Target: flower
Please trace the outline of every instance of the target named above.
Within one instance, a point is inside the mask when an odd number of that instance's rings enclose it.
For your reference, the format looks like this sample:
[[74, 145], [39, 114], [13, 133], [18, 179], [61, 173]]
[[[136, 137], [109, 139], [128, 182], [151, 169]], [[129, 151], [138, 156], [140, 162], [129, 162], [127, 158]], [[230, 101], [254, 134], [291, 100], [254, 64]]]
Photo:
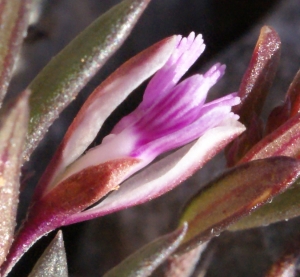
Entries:
[[[231, 112], [231, 107], [241, 102], [235, 93], [205, 104], [208, 91], [224, 74], [225, 65], [216, 64], [203, 75], [197, 74], [179, 82], [182, 77], [205, 49], [201, 36], [191, 33], [188, 37], [174, 36], [157, 43], [134, 57], [123, 65], [102, 83], [92, 94], [85, 103], [69, 128], [62, 142], [36, 188], [31, 207], [26, 221], [14, 241], [6, 265], [8, 269], [24, 254], [34, 242], [47, 233], [59, 227], [110, 213], [131, 206], [140, 204], [159, 196], [180, 184], [241, 133], [246, 128], [238, 121], [238, 117]], [[137, 109], [120, 121], [102, 143], [83, 154], [87, 147], [94, 139], [106, 118], [131, 92], [131, 91], [156, 72], [146, 88], [143, 100]], [[169, 153], [155, 162], [155, 158], [165, 152]], [[94, 204], [109, 193], [111, 192], [103, 201], [96, 205]]]
[[[238, 116], [231, 112], [232, 106], [239, 104], [241, 100], [234, 93], [205, 104], [208, 91], [224, 75], [225, 65], [216, 64], [203, 75], [196, 74], [180, 82], [180, 80], [205, 49], [202, 36], [191, 33], [188, 37], [174, 36], [155, 44], [124, 64], [96, 89], [86, 102], [74, 120], [40, 182], [33, 199], [32, 212], [36, 218], [40, 209], [43, 213], [38, 220], [55, 222], [56, 227], [87, 219], [101, 215], [130, 206], [145, 202], [162, 194], [176, 186], [200, 167], [235, 137], [244, 131], [244, 126], [238, 122]], [[133, 112], [121, 119], [101, 144], [82, 154], [95, 137], [106, 117], [131, 91], [155, 72], [146, 89], [141, 103]], [[152, 163], [155, 158], [166, 152], [185, 146], [168, 155], [157, 162]], [[99, 204], [91, 209], [87, 209], [111, 191], [115, 191]], [[115, 206], [107, 211], [107, 201]], [[129, 177], [136, 173], [134, 181]], [[52, 212], [45, 213], [48, 207]], [[153, 180], [156, 186], [150, 186]], [[106, 205], [105, 212], [101, 209]], [[154, 173], [151, 168], [156, 168]], [[120, 186], [127, 178], [128, 180]]]
[[208, 130], [222, 123], [225, 118], [233, 117], [238, 118], [231, 112], [231, 107], [240, 103], [239, 97], [234, 93], [204, 105], [208, 91], [224, 74], [225, 65], [215, 64], [205, 75], [196, 74], [177, 84], [180, 79], [201, 54], [205, 47], [202, 36], [192, 33], [186, 38], [176, 37], [177, 45], [165, 65], [156, 73], [147, 86], [143, 100], [136, 110], [124, 118], [115, 126], [110, 135], [104, 138], [101, 144], [93, 148], [72, 164], [55, 182], [60, 182], [85, 168], [119, 158], [130, 157], [140, 160], [128, 175], [130, 175], [152, 162], [156, 157], [165, 152], [182, 146], [198, 138]]

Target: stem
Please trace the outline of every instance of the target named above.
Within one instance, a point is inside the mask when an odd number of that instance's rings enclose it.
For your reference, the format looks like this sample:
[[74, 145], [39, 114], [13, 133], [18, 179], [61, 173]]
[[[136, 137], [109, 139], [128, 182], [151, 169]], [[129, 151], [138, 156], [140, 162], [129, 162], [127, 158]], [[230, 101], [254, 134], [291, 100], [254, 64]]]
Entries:
[[6, 277], [12, 269], [25, 253], [29, 250], [32, 245], [42, 237], [54, 229], [51, 225], [44, 224], [43, 226], [37, 224], [33, 221], [26, 221], [22, 227], [21, 227], [16, 235], [7, 257], [5, 261], [2, 265], [0, 269], [0, 277]]

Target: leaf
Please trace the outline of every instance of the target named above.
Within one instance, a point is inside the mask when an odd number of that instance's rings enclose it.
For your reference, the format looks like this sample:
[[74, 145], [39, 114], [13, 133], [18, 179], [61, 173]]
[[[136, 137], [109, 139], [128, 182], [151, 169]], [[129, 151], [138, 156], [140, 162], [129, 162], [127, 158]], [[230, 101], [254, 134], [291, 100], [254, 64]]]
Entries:
[[287, 99], [289, 99], [291, 104], [291, 110], [290, 117], [292, 117], [296, 115], [300, 112], [300, 69], [296, 74], [288, 90], [287, 95]]
[[265, 129], [265, 135], [269, 134], [275, 130], [283, 124], [289, 119], [291, 110], [291, 105], [289, 97], [283, 104], [274, 108], [271, 112], [268, 118], [267, 123]]
[[1, 43], [0, 52], [0, 107], [7, 90], [12, 74], [14, 65], [18, 56], [20, 50], [24, 35], [27, 32], [30, 3], [30, 0], [11, 0], [9, 1], [1, 1], [0, 18], [0, 27], [1, 25], [0, 38]]
[[[266, 158], [274, 156], [287, 156], [296, 158], [300, 158], [300, 141], [299, 137], [300, 119], [300, 114], [297, 114], [288, 120], [274, 131], [265, 137], [247, 152], [245, 156], [239, 161], [239, 164], [253, 160]], [[261, 207], [246, 217], [233, 224], [228, 228], [232, 231], [268, 225], [280, 221], [289, 219], [300, 215], [300, 186], [298, 180], [291, 188], [274, 198], [272, 202]]]
[[49, 63], [38, 75], [29, 86], [32, 92], [30, 100], [30, 105], [31, 109], [29, 131], [27, 139], [27, 145], [24, 154], [25, 159], [29, 159], [29, 156], [46, 133], [49, 127], [58, 116], [61, 111], [75, 98], [78, 93], [102, 66], [107, 60], [120, 46], [127, 37], [140, 16], [148, 4], [149, 0], [125, 0], [111, 9], [99, 18], [79, 35], [53, 59]]
[[229, 225], [241, 217], [248, 214], [252, 210], [269, 201], [276, 195], [280, 193], [290, 186], [295, 181], [299, 174], [300, 162], [295, 159], [284, 157], [274, 157], [266, 159], [253, 161], [234, 168], [226, 172], [210, 183], [207, 187], [192, 198], [185, 208], [181, 217], [181, 222], [187, 222], [189, 226], [188, 231], [181, 245], [178, 250], [179, 252], [189, 250], [217, 235]]
[[13, 239], [13, 236], [16, 223], [16, 215], [18, 203], [19, 189], [19, 179], [23, 148], [25, 141], [25, 136], [27, 131], [28, 115], [29, 112], [28, 107], [28, 91], [26, 91], [18, 97], [18, 99], [5, 106], [1, 112], [0, 121], [0, 264], [2, 264], [5, 259]]
[[176, 255], [170, 256], [168, 260], [168, 264], [166, 269], [164, 272], [164, 276], [167, 277], [190, 277], [193, 273], [201, 257], [203, 252], [205, 251], [208, 244], [209, 243], [203, 243], [197, 247], [192, 250], [185, 253], [181, 255]]
[[300, 141], [299, 137], [300, 135], [299, 131], [300, 125], [300, 113], [287, 121], [270, 134], [266, 136], [249, 150], [245, 155], [239, 162], [239, 164], [252, 160], [265, 158], [275, 156], [286, 156], [298, 158], [300, 157]]
[[290, 219], [296, 217], [300, 215], [300, 182], [298, 179], [292, 186], [283, 193], [275, 197], [274, 198], [271, 203], [268, 203], [256, 210], [248, 216], [241, 219], [228, 227], [228, 231], [234, 231], [264, 226], [277, 222]]
[[239, 90], [238, 95], [241, 99], [241, 103], [233, 108], [232, 111], [240, 116], [240, 120], [247, 128], [247, 132], [243, 134], [243, 138], [238, 138], [229, 145], [226, 150], [226, 157], [228, 165], [231, 166], [235, 165], [244, 155], [257, 141], [258, 137], [253, 136], [252, 130], [254, 127], [254, 133], [259, 134], [262, 128], [257, 123], [267, 95], [275, 76], [280, 57], [281, 42], [277, 33], [270, 26], [264, 26], [261, 30], [260, 35], [255, 48], [249, 65], [243, 77]]
[[188, 228], [187, 224], [182, 224], [184, 225], [171, 233], [166, 235], [159, 238], [147, 245], [142, 248], [127, 258], [121, 263], [105, 274], [103, 277], [147, 277], [175, 251], [184, 237]]
[[252, 147], [252, 146], [259, 142], [263, 137], [263, 130], [264, 128], [262, 120], [256, 115], [254, 114], [250, 124], [245, 131], [230, 144], [229, 143], [229, 147], [225, 148], [225, 153], [228, 167], [231, 167], [238, 163], [242, 156], [243, 157]]
[[46, 249], [43, 254], [39, 259], [32, 271], [28, 277], [43, 277], [41, 276], [50, 277], [67, 277], [68, 275], [67, 263], [65, 249], [62, 234], [60, 230], [57, 235]]
[[[247, 162], [252, 160], [265, 158], [275, 156], [287, 156], [296, 158], [300, 158], [300, 141], [299, 137], [300, 119], [300, 114], [297, 114], [282, 125], [270, 134], [265, 137], [251, 149], [248, 152], [239, 162], [240, 163]], [[232, 231], [268, 225], [280, 221], [289, 219], [300, 215], [300, 184], [298, 180], [290, 189], [287, 190], [273, 199], [272, 203], [267, 204], [261, 207], [246, 217], [233, 224], [228, 229]]]
[[248, 127], [252, 120], [253, 113], [260, 115], [264, 102], [275, 76], [280, 57], [281, 42], [279, 37], [275, 30], [268, 26], [264, 26], [261, 30], [260, 35], [255, 48], [249, 65], [243, 77], [238, 94], [241, 98], [241, 104], [233, 108], [234, 112], [240, 115], [240, 121]]

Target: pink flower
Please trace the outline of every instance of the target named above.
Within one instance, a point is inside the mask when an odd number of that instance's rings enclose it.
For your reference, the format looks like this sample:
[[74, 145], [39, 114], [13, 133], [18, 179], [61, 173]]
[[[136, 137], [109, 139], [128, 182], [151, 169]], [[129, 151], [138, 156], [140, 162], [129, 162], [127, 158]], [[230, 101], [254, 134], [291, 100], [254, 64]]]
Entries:
[[[231, 112], [231, 107], [240, 103], [240, 99], [234, 93], [205, 104], [208, 91], [224, 75], [225, 65], [216, 64], [203, 75], [196, 74], [180, 82], [182, 77], [205, 49], [202, 36], [192, 33], [186, 38], [175, 36], [159, 42], [125, 63], [96, 89], [86, 102], [73, 122], [40, 182], [35, 194], [33, 208], [36, 215], [38, 207], [45, 209], [45, 203], [51, 202], [62, 217], [57, 224], [60, 226], [102, 215], [150, 200], [173, 188], [199, 168], [245, 128], [237, 121], [239, 117]], [[123, 118], [103, 140], [101, 144], [82, 154], [93, 140], [105, 119], [112, 111], [131, 91], [155, 72], [147, 87], [141, 104], [131, 113]], [[165, 152], [179, 148], [188, 145], [153, 164], [154, 159]], [[102, 202], [91, 209], [84, 210], [112, 191], [114, 191]], [[178, 164], [185, 162], [174, 173], [171, 169], [176, 167], [176, 159]], [[59, 205], [64, 202], [68, 204], [60, 211]], [[160, 170], [151, 171], [159, 164]], [[127, 178], [138, 172], [132, 179]], [[65, 190], [69, 190], [69, 195], [64, 194]], [[72, 199], [77, 199], [72, 205]], [[92, 192], [86, 193], [87, 188]]]
[[[205, 47], [201, 36], [191, 33], [188, 37], [174, 36], [157, 43], [134, 57], [118, 69], [97, 88], [83, 106], [74, 120], [39, 183], [26, 221], [15, 240], [6, 264], [7, 271], [30, 246], [42, 236], [58, 227], [89, 219], [142, 203], [157, 197], [177, 186], [196, 171], [245, 129], [243, 125], [237, 121], [238, 117], [231, 112], [231, 107], [241, 102], [235, 93], [205, 104], [208, 91], [223, 75], [225, 66], [216, 64], [203, 75], [194, 75], [180, 82], [182, 77], [201, 54]], [[119, 122], [101, 144], [83, 153], [96, 136], [106, 118], [131, 92], [156, 72], [146, 88], [143, 100], [138, 108]], [[172, 152], [155, 162], [156, 157], [171, 150]], [[93, 207], [89, 207], [111, 192], [103, 201]]]
[[240, 103], [239, 98], [234, 93], [204, 105], [208, 91], [224, 74], [225, 65], [215, 64], [205, 75], [196, 74], [177, 84], [180, 79], [197, 59], [206, 47], [203, 43], [202, 36], [191, 33], [187, 39], [176, 35], [177, 45], [165, 65], [156, 73], [147, 86], [143, 100], [136, 110], [124, 118], [115, 126], [110, 135], [104, 138], [103, 143], [90, 150], [76, 161], [57, 179], [56, 183], [60, 182], [85, 168], [116, 159], [130, 157], [138, 159], [139, 163], [127, 173], [131, 175], [147, 165], [162, 153], [182, 146], [198, 138], [208, 130], [223, 123], [224, 119], [233, 118], [238, 119], [238, 117], [231, 113], [231, 107]]

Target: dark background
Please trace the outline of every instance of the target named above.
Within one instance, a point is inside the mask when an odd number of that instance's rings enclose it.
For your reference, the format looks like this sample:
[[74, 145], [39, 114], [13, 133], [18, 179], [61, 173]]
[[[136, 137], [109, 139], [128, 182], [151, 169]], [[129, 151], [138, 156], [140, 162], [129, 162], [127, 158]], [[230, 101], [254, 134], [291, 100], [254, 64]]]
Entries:
[[[112, 57], [104, 68], [92, 80], [72, 104], [63, 113], [51, 128], [49, 133], [24, 169], [25, 176], [34, 175], [29, 180], [28, 189], [22, 193], [22, 201], [20, 206], [19, 219], [24, 216], [31, 192], [69, 124], [80, 106], [92, 90], [111, 72], [127, 59], [160, 39], [173, 34], [187, 35], [192, 31], [203, 34], [207, 46], [204, 54], [192, 68], [189, 74], [207, 69], [214, 62], [219, 61], [227, 65], [227, 72], [222, 81], [213, 89], [211, 96], [215, 97], [238, 90], [239, 83], [249, 61], [261, 27], [265, 24], [272, 25], [278, 32], [282, 40], [283, 47], [281, 64], [271, 94], [268, 99], [264, 114], [281, 101], [284, 93], [300, 65], [300, 5], [298, 0], [267, 0], [263, 1], [241, 0], [153, 0], [134, 30], [121, 49]], [[222, 157], [218, 156], [191, 179], [172, 192], [150, 203], [88, 222], [66, 227], [63, 231], [68, 259], [70, 277], [100, 276], [110, 268], [135, 250], [156, 237], [172, 230], [176, 223], [180, 209], [190, 196], [206, 182], [222, 171], [224, 164]], [[53, 0], [44, 2], [39, 20], [30, 27], [23, 49], [19, 65], [10, 87], [10, 95], [16, 94], [26, 87], [47, 62], [74, 37], [98, 16], [119, 1], [75, 0]], [[266, 227], [235, 233], [225, 232], [219, 237], [213, 240], [206, 253], [206, 257], [213, 255], [206, 277], [244, 276], [261, 276], [278, 256], [286, 244], [299, 234], [299, 219]], [[26, 276], [35, 261], [54, 235], [51, 234], [31, 250], [15, 269], [11, 276]], [[134, 107], [140, 99], [141, 91], [136, 91], [106, 124], [102, 134], [106, 133], [120, 117]]]

